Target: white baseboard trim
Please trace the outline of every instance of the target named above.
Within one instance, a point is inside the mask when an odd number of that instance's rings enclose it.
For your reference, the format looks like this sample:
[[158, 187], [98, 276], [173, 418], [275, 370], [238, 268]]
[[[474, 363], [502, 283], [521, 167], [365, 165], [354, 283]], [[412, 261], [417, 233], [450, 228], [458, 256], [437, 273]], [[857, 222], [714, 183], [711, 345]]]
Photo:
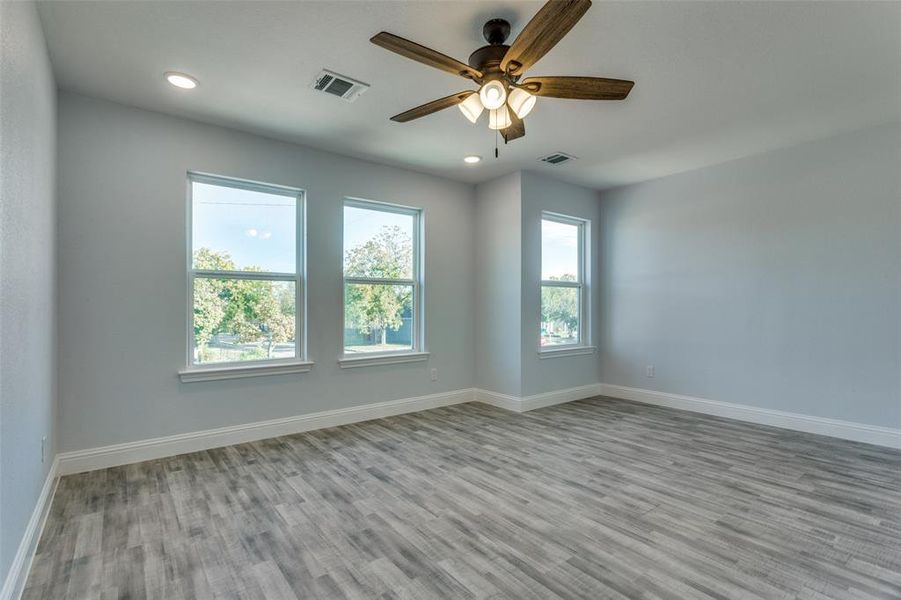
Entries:
[[521, 399], [524, 412], [527, 411], [597, 396], [601, 394], [599, 383], [570, 388], [528, 396]]
[[519, 397], [481, 389], [475, 389], [475, 400], [503, 409], [517, 412], [523, 412], [600, 395], [600, 384], [590, 384], [590, 385], [575, 387], [523, 397]]
[[890, 428], [769, 409], [755, 407], [656, 391], [609, 384], [599, 384], [601, 395], [654, 405], [691, 411], [743, 421], [877, 445], [901, 449], [901, 429]]
[[303, 415], [175, 435], [83, 450], [62, 453], [58, 455], [60, 475], [66, 475], [161, 458], [313, 430], [343, 425], [473, 401], [472, 388], [422, 396], [382, 402]]
[[522, 412], [521, 405], [521, 398], [514, 396], [477, 388], [475, 391], [475, 401], [483, 403], [506, 410], [516, 412]]
[[27, 525], [0, 592], [0, 600], [17, 600], [21, 597], [31, 566], [37, 546], [44, 528], [58, 481], [59, 459], [55, 458], [46, 477], [34, 509]]

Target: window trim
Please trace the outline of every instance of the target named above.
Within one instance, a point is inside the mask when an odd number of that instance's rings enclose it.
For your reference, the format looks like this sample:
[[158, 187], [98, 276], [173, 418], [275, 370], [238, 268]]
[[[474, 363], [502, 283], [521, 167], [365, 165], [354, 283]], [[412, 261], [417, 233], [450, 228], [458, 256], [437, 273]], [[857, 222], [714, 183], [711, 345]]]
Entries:
[[[182, 382], [190, 382], [303, 372], [309, 371], [314, 363], [308, 357], [306, 318], [307, 307], [306, 276], [306, 192], [298, 188], [194, 171], [187, 171], [186, 212], [186, 257], [187, 289], [186, 368], [177, 371]], [[203, 270], [193, 268], [193, 183], [200, 183], [295, 198], [295, 273]], [[194, 280], [198, 277], [207, 278], [282, 281], [295, 282], [295, 357], [201, 364], [194, 364], [194, 339], [193, 328]]]
[[[540, 211], [539, 228], [544, 220], [578, 227], [578, 281], [572, 282], [542, 279], [543, 271], [543, 233], [539, 232], [539, 258], [538, 319], [539, 328], [538, 343], [538, 353], [541, 358], [574, 356], [596, 352], [591, 337], [591, 309], [590, 254], [589, 249], [591, 220], [549, 211]], [[574, 288], [579, 290], [579, 342], [546, 346], [541, 346], [541, 292], [544, 287]]]
[[[340, 353], [338, 359], [339, 367], [344, 368], [395, 364], [428, 360], [429, 356], [425, 342], [424, 261], [424, 249], [423, 245], [425, 222], [425, 210], [421, 208], [355, 197], [344, 197], [342, 205], [342, 251], [341, 258], [342, 286], [342, 314], [340, 334]], [[355, 277], [346, 277], [344, 273], [344, 208], [349, 207], [413, 216], [414, 221], [413, 226], [413, 254], [412, 279], [398, 279]], [[395, 350], [350, 354], [346, 353], [344, 344], [346, 288], [347, 283], [355, 284], [409, 285], [413, 287], [413, 311], [411, 327], [412, 335], [412, 348], [405, 350]]]

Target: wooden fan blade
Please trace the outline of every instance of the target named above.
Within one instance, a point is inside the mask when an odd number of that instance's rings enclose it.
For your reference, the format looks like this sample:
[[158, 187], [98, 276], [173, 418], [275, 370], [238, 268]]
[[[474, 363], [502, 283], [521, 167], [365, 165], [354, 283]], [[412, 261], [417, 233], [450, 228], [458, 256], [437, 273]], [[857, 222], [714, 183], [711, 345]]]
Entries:
[[549, 0], [536, 14], [523, 29], [508, 50], [500, 64], [500, 69], [513, 75], [522, 73], [541, 58], [561, 40], [581, 18], [591, 5], [591, 0]]
[[462, 102], [471, 95], [477, 92], [473, 91], [465, 91], [436, 100], [414, 108], [399, 114], [391, 117], [391, 121], [402, 122], [407, 122], [456, 105]]
[[513, 140], [523, 137], [525, 134], [525, 128], [523, 120], [518, 117], [512, 110], [509, 110], [509, 114], [511, 119], [511, 126], [501, 130], [501, 134], [507, 144], [508, 143]]
[[603, 78], [570, 76], [551, 76], [549, 77], [528, 77], [520, 83], [526, 90], [537, 96], [573, 99], [602, 100], [622, 100], [627, 97], [634, 84], [632, 81]]
[[439, 52], [398, 36], [385, 32], [381, 32], [371, 38], [371, 42], [388, 50], [413, 60], [444, 71], [471, 79], [482, 79], [483, 73], [453, 58]]

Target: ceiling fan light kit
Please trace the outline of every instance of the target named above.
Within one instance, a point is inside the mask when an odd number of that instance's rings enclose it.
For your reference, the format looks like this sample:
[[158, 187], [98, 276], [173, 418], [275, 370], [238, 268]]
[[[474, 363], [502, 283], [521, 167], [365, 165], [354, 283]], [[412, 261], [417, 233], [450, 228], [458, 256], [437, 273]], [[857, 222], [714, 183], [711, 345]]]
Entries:
[[521, 119], [525, 118], [529, 114], [536, 104], [537, 97], [531, 94], [523, 88], [514, 88], [510, 93], [508, 97], [507, 103], [511, 110]]
[[489, 129], [494, 130], [504, 130], [511, 126], [512, 120], [508, 109], [505, 105], [489, 112]]
[[507, 93], [505, 85], [500, 80], [496, 79], [484, 84], [479, 91], [479, 97], [484, 108], [491, 110], [495, 110], [500, 108], [505, 104], [507, 97]]
[[462, 102], [463, 103], [458, 104], [459, 109], [470, 122], [475, 123], [484, 110], [484, 107], [478, 94], [473, 93]]
[[524, 118], [533, 110], [538, 96], [554, 98], [597, 100], [624, 100], [634, 85], [632, 81], [594, 77], [548, 76], [522, 78], [523, 73], [547, 53], [574, 27], [591, 5], [591, 0], [549, 0], [527, 24], [510, 46], [504, 44], [512, 29], [505, 19], [492, 19], [483, 26], [483, 34], [488, 44], [472, 52], [467, 64], [427, 47], [384, 31], [371, 38], [372, 43], [410, 59], [470, 80], [479, 85], [479, 91], [467, 90], [414, 108], [390, 118], [397, 122], [407, 122], [456, 105], [470, 122], [475, 123], [485, 108], [489, 113], [489, 128], [500, 132], [506, 143], [525, 135]]

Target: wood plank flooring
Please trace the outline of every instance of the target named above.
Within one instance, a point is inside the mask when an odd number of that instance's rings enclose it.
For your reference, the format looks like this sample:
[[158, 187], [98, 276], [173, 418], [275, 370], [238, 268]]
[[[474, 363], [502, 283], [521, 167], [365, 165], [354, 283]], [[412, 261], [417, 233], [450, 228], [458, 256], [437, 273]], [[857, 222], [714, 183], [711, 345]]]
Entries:
[[61, 480], [24, 595], [24, 599], [152, 599], [226, 598], [531, 599], [573, 598], [722, 599], [901, 599], [901, 452], [865, 445], [611, 399], [593, 399], [517, 415], [480, 404], [468, 404], [66, 477]]

